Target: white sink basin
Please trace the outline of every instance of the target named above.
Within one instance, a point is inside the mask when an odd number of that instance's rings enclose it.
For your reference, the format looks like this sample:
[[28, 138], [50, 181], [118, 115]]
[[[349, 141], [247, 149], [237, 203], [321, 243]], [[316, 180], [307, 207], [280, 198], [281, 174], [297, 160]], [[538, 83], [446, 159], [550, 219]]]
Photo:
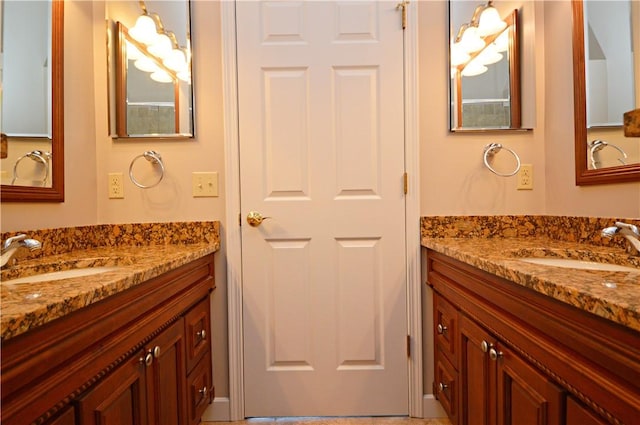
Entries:
[[120, 269], [116, 266], [102, 266], [100, 267], [94, 267], [80, 268], [37, 274], [25, 277], [7, 280], [2, 282], [4, 284], [11, 284], [34, 283], [46, 281], [51, 281], [77, 277], [88, 276]]
[[639, 268], [613, 264], [590, 261], [562, 258], [540, 258], [533, 257], [529, 258], [519, 258], [520, 261], [524, 261], [530, 263], [550, 266], [567, 268], [589, 270], [609, 271], [636, 272], [640, 272]]

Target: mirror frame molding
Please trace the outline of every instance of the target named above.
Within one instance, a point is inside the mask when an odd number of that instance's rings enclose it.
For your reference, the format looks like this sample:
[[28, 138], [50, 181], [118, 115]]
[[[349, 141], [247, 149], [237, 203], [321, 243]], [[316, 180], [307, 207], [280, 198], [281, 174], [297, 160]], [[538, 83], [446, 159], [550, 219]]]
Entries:
[[583, 0], [572, 0], [573, 34], [573, 66], [574, 98], [575, 163], [575, 182], [576, 186], [631, 182], [640, 181], [640, 164], [634, 164], [596, 169], [588, 169], [588, 148], [586, 118], [586, 84], [584, 34], [584, 19]]
[[51, 112], [52, 126], [52, 146], [51, 150], [52, 156], [52, 187], [44, 187], [1, 185], [1, 202], [64, 202], [64, 196], [64, 0], [53, 0], [51, 12], [52, 31], [51, 36], [52, 60], [52, 86], [51, 90], [52, 98]]

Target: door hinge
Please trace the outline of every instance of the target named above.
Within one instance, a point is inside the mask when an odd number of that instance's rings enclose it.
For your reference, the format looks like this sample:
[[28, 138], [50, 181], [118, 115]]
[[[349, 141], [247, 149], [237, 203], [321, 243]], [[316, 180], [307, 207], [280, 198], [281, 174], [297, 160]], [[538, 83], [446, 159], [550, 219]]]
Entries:
[[408, 195], [408, 174], [405, 172], [403, 175], [403, 188], [405, 196], [407, 193]]
[[407, 335], [406, 341], [407, 357], [410, 358], [411, 356], [411, 339], [410, 335]]
[[397, 10], [401, 10], [402, 16], [402, 30], [406, 29], [407, 23], [407, 6], [410, 2], [406, 0], [399, 3], [397, 4], [396, 8]]

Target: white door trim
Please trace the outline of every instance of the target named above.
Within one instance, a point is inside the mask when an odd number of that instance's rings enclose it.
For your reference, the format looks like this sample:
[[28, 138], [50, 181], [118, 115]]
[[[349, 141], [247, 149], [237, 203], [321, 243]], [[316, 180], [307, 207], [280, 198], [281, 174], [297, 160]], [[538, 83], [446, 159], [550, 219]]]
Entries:
[[[240, 218], [240, 192], [237, 87], [236, 26], [235, 2], [231, 1], [220, 1], [222, 40], [224, 123], [226, 216], [224, 233], [226, 245], [228, 308], [229, 383], [229, 421], [244, 420], [244, 393], [242, 319], [242, 260]], [[411, 337], [411, 359], [409, 363], [409, 416], [422, 417], [423, 413], [421, 297], [420, 257], [419, 170], [418, 110], [417, 13], [416, 2], [410, 2], [407, 6], [408, 23], [404, 36], [405, 86], [405, 169], [408, 174], [408, 193], [406, 197], [407, 302], [408, 326], [407, 332]]]

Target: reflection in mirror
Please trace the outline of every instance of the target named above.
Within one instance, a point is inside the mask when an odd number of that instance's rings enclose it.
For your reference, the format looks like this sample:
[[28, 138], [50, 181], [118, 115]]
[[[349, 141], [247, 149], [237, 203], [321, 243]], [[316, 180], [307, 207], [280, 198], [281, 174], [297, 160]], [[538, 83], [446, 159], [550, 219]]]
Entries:
[[626, 136], [622, 126], [624, 115], [640, 107], [640, 87], [635, 83], [640, 71], [640, 55], [634, 54], [640, 47], [640, 3], [628, 0], [604, 1], [585, 1], [575, 0], [573, 4], [574, 81], [576, 168], [576, 185], [609, 183], [640, 180], [640, 138]]
[[[120, 138], [161, 137], [193, 137], [193, 97], [191, 81], [191, 45], [189, 23], [189, 1], [140, 1], [134, 16], [120, 16], [131, 25], [118, 21], [116, 25], [115, 92], [115, 136]], [[121, 9], [117, 15], [126, 14]]]
[[449, 5], [450, 29], [450, 61], [451, 71], [450, 94], [451, 103], [450, 118], [450, 127], [451, 131], [498, 129], [517, 129], [521, 128], [519, 51], [517, 31], [518, 21], [517, 9], [508, 14], [498, 10], [492, 1], [480, 4], [473, 0], [450, 0]]
[[2, 188], [2, 201], [64, 201], [63, 120], [63, 0], [19, 2], [2, 2], [0, 9], [1, 14], [2, 54], [2, 150], [1, 154]]

